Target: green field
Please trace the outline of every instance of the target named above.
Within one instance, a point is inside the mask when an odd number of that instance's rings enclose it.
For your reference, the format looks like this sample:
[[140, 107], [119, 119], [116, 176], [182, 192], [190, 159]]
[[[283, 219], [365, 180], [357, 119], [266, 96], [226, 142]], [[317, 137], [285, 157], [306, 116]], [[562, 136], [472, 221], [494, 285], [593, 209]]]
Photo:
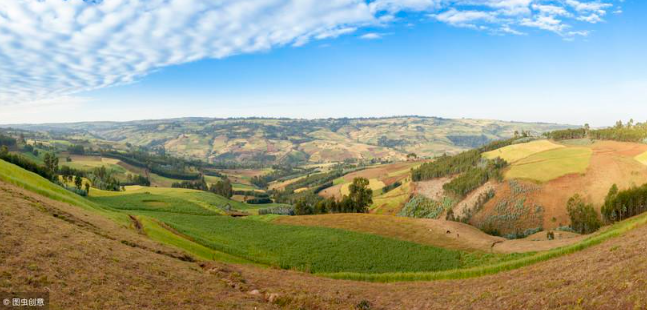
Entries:
[[565, 147], [546, 140], [539, 140], [526, 143], [516, 144], [510, 145], [499, 149], [484, 153], [483, 158], [492, 159], [499, 157], [503, 159], [509, 163], [513, 163], [517, 161], [528, 157], [535, 154], [553, 149], [561, 148]]
[[592, 152], [591, 148], [579, 147], [568, 147], [550, 150], [532, 155], [513, 164], [505, 175], [506, 179], [521, 179], [532, 180], [542, 182], [547, 182], [565, 175], [578, 173], [581, 174], [585, 173], [590, 163]]

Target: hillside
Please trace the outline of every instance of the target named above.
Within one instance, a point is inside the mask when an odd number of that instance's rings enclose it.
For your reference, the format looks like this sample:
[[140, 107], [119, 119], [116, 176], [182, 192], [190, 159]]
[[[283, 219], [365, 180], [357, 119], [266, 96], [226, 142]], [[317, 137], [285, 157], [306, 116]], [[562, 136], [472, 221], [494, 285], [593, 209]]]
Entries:
[[430, 157], [447, 153], [453, 153], [479, 146], [491, 141], [512, 137], [515, 131], [525, 131], [537, 134], [571, 127], [557, 124], [508, 122], [491, 120], [457, 119], [412, 116], [404, 117], [353, 119], [318, 119], [314, 120], [292, 119], [223, 119], [193, 118], [126, 122], [122, 123], [110, 122], [28, 125], [14, 125], [10, 127], [28, 130], [48, 131], [55, 136], [60, 135], [81, 140], [94, 140], [164, 149], [168, 154], [213, 162], [224, 161], [271, 163], [286, 162], [330, 162], [357, 159], [369, 160], [374, 159], [403, 160], [410, 152], [422, 157]]
[[210, 262], [205, 264], [182, 261], [183, 256], [172, 249], [149, 241], [142, 235], [87, 211], [48, 199], [0, 182], [0, 212], [5, 220], [0, 227], [4, 242], [0, 243], [0, 258], [9, 263], [0, 265], [0, 282], [4, 288], [15, 291], [50, 290], [54, 308], [77, 308], [80, 303], [86, 308], [146, 308], [165, 309], [190, 308], [195, 309], [232, 308], [253, 309], [294, 308], [317, 309], [350, 309], [361, 303], [371, 305], [371, 309], [415, 308], [526, 309], [564, 309], [581, 308], [612, 309], [641, 308], [645, 306], [647, 262], [643, 254], [647, 246], [647, 227], [643, 225], [623, 236], [583, 251], [513, 271], [475, 279], [412, 283], [386, 284], [332, 280], [295, 272], [260, 268], [248, 265], [228, 265]]

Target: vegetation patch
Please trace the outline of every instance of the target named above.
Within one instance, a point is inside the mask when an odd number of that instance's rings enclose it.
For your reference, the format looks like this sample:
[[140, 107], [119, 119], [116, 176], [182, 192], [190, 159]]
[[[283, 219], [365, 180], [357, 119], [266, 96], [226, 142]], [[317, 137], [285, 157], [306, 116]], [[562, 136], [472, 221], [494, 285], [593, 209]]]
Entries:
[[456, 201], [448, 197], [444, 197], [439, 201], [427, 198], [421, 195], [416, 195], [408, 201], [398, 215], [400, 216], [416, 218], [425, 218], [436, 219], [440, 217], [440, 215], [449, 210], [456, 204]]

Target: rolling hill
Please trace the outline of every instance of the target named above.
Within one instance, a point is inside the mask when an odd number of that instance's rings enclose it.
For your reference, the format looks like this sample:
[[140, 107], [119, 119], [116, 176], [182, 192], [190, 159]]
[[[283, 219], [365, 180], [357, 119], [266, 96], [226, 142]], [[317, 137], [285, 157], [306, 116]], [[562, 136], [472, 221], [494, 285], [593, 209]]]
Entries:
[[233, 119], [192, 118], [123, 122], [101, 122], [29, 125], [11, 125], [12, 128], [48, 132], [56, 136], [101, 142], [126, 144], [164, 149], [168, 154], [213, 162], [224, 161], [270, 163], [288, 162], [293, 163], [322, 162], [337, 162], [349, 159], [366, 160], [376, 159], [393, 160], [404, 160], [409, 153], [414, 153], [421, 157], [431, 157], [447, 153], [453, 153], [479, 146], [491, 141], [512, 137], [515, 131], [527, 131], [535, 134], [572, 127], [563, 125], [540, 123], [526, 123], [469, 119], [448, 119], [429, 117], [410, 116], [404, 117], [347, 119], [267, 119], [263, 118]]
[[5, 219], [0, 227], [4, 242], [0, 243], [0, 258], [9, 263], [0, 265], [0, 283], [2, 287], [17, 291], [48, 290], [54, 308], [77, 308], [80, 303], [86, 308], [144, 308], [167, 309], [187, 308], [196, 309], [230, 308], [287, 309], [350, 309], [362, 306], [366, 309], [421, 308], [459, 308], [482, 309], [502, 308], [521, 309], [571, 309], [575, 308], [620, 309], [644, 307], [647, 290], [644, 280], [647, 263], [643, 254], [647, 244], [645, 231], [644, 216], [617, 225], [621, 231], [612, 236], [621, 236], [572, 254], [559, 257], [519, 269], [479, 278], [442, 281], [382, 284], [334, 280], [288, 270], [279, 270], [246, 264], [226, 264], [215, 262], [194, 262], [172, 247], [151, 241], [134, 227], [121, 225], [91, 211], [50, 199], [1, 181], [0, 186], [0, 213]]

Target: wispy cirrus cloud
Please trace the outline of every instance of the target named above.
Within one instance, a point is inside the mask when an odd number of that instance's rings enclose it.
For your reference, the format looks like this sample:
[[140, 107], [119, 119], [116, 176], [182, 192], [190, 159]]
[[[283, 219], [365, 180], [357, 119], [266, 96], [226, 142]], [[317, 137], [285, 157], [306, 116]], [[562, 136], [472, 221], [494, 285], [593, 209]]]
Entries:
[[[234, 55], [264, 51], [283, 46], [300, 46], [314, 40], [322, 40], [350, 34], [364, 27], [384, 27], [399, 19], [402, 12], [423, 12], [435, 19], [453, 26], [468, 27], [502, 33], [525, 34], [521, 28], [537, 28], [568, 36], [585, 33], [575, 31], [565, 20], [599, 22], [609, 9], [614, 8], [610, 1], [540, 0], [243, 0], [1, 0], [0, 5], [0, 105], [35, 102], [64, 98], [84, 91], [131, 83], [160, 68], [205, 59], [219, 59]], [[365, 39], [380, 38], [379, 32], [360, 36]]]

